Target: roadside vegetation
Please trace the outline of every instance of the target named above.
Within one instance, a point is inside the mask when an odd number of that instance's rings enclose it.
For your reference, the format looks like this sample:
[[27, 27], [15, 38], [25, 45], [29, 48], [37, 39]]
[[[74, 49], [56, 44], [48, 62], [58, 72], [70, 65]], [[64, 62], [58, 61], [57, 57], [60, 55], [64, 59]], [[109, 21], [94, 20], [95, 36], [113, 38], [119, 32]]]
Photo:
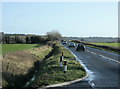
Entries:
[[[48, 85], [53, 84], [61, 83], [77, 79], [82, 77], [86, 75], [86, 73], [82, 66], [81, 66], [79, 62], [76, 61], [74, 56], [65, 48], [58, 42], [55, 42], [54, 46], [53, 44], [53, 49], [51, 46], [45, 45], [39, 45], [39, 46], [35, 44], [33, 47], [33, 44], [32, 47], [31, 45], [29, 50], [27, 45], [26, 43], [26, 48], [24, 47], [18, 51], [7, 51], [6, 55], [5, 53], [2, 62], [2, 85], [4, 89], [8, 89], [8, 88], [12, 87], [12, 89], [23, 89], [26, 83], [32, 78], [35, 73], [36, 69], [38, 71], [36, 77], [34, 81], [30, 83], [27, 87], [29, 88], [32, 87], [36, 88], [37, 87], [43, 87]], [[68, 61], [67, 62], [68, 69], [67, 73], [64, 73], [63, 71], [63, 67], [61, 68], [59, 63], [61, 54], [63, 51], [64, 55], [64, 60]], [[18, 46], [14, 46], [14, 49], [17, 49]], [[11, 44], [14, 45], [18, 45], [16, 44]], [[37, 47], [34, 47], [35, 46]]]
[[[71, 52], [62, 46], [58, 40], [60, 40], [61, 36], [61, 34], [57, 31], [50, 31], [52, 32], [47, 32], [46, 36], [32, 35], [28, 35], [10, 34], [8, 35], [3, 33], [2, 41], [0, 42], [1, 44], [0, 45], [2, 50], [3, 58], [1, 58], [0, 60], [2, 59], [2, 85], [3, 89], [22, 89], [27, 88], [31, 89], [31, 87], [33, 88], [37, 88], [47, 86], [47, 85], [61, 83], [73, 80], [84, 77], [86, 75], [86, 71], [84, 69], [71, 53]], [[62, 55], [62, 51], [64, 55], [64, 61], [67, 61], [68, 71], [65, 73], [63, 72], [64, 70], [63, 66], [61, 69], [59, 62], [60, 62], [60, 56]], [[33, 80], [33, 76], [35, 78], [34, 81], [31, 81], [32, 78]]]
[[[16, 52], [10, 52], [4, 55], [2, 62], [2, 85], [4, 89], [12, 88], [13, 89], [23, 89], [23, 88], [27, 81], [28, 82], [33, 76], [35, 71], [38, 70], [39, 66], [39, 61], [43, 61], [41, 60], [44, 59], [46, 55], [50, 54], [49, 53], [52, 49], [51, 47], [46, 45], [42, 46], [39, 45], [39, 46], [35, 44], [35, 45], [29, 45], [28, 43], [28, 46], [24, 44], [24, 47], [23, 44], [21, 44], [22, 48], [18, 51], [13, 50]], [[20, 45], [18, 44], [12, 44], [13, 45], [14, 45], [14, 48], [14, 49], [18, 49], [18, 48]], [[34, 46], [38, 47], [36, 49]], [[33, 48], [32, 48], [30, 47], [34, 47]], [[32, 49], [28, 49], [29, 48], [30, 48]], [[40, 55], [35, 55], [38, 54]], [[11, 45], [10, 43], [10, 47]], [[15, 45], [16, 45], [17, 45], [16, 47]], [[22, 50], [23, 48], [24, 50]], [[26, 48], [27, 50], [25, 50]]]
[[114, 47], [120, 48], [120, 43], [90, 43], [93, 44], [104, 45]]
[[[85, 70], [83, 68], [80, 64], [80, 63], [76, 61], [74, 56], [72, 55], [70, 51], [69, 51], [65, 48], [58, 42], [57, 41], [53, 47], [53, 50], [51, 52], [44, 60], [40, 62], [40, 66], [39, 70], [40, 69], [34, 81], [30, 83], [28, 87], [39, 88], [37, 87], [42, 87], [53, 84], [61, 83], [73, 80], [84, 77], [86, 74]], [[63, 67], [61, 68], [59, 63], [61, 54], [63, 51], [64, 56], [64, 60], [68, 61], [67, 62], [68, 70], [65, 74], [63, 71]]]

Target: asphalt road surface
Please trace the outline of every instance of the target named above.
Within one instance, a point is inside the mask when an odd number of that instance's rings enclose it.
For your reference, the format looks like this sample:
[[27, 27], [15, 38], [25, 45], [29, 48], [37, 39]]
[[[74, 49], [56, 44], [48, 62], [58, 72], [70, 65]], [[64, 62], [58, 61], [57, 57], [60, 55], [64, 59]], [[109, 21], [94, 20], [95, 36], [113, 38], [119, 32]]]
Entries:
[[61, 87], [63, 88], [64, 87], [68, 87], [65, 89], [120, 89], [120, 68], [119, 64], [120, 66], [120, 61], [119, 59], [120, 55], [105, 51], [103, 51], [101, 50], [88, 47], [86, 47], [86, 51], [85, 52], [83, 51], [75, 51], [75, 47], [71, 48], [68, 47], [66, 43], [64, 46], [72, 52], [84, 67], [86, 70], [89, 76], [86, 80], [70, 85]]

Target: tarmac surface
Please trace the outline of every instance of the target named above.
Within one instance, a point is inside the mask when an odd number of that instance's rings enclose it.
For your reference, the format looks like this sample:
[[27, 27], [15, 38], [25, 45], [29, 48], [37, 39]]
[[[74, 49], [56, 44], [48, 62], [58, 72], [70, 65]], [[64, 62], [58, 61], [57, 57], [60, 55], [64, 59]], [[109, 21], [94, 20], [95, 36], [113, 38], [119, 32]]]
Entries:
[[101, 50], [88, 47], [87, 46], [85, 51], [77, 51], [76, 52], [75, 47], [71, 47], [69, 48], [66, 43], [64, 46], [72, 52], [76, 57], [79, 62], [83, 65], [87, 72], [89, 76], [88, 78], [79, 82], [68, 85], [63, 86], [59, 87], [49, 88], [47, 89], [120, 89], [120, 58], [119, 60], [120, 55], [113, 53], [105, 51], [103, 51]]

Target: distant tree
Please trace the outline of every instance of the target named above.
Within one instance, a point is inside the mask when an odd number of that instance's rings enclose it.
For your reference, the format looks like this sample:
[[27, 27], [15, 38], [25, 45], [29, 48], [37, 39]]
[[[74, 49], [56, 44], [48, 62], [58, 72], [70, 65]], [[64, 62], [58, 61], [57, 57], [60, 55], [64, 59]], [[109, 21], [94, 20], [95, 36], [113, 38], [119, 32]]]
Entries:
[[47, 42], [47, 38], [45, 36], [31, 35], [26, 35], [28, 36], [15, 34], [14, 35], [8, 34], [10, 35], [6, 34], [8, 35], [1, 36], [0, 41], [0, 43], [8, 44], [11, 43], [9, 44], [14, 43], [28, 43], [26, 44], [33, 43], [31, 44], [38, 43], [46, 43]]
[[10, 38], [10, 43], [14, 44], [15, 42], [15, 37], [13, 36], [11, 37]]
[[84, 41], [84, 39], [81, 39], [81, 41]]
[[63, 36], [56, 30], [54, 30], [50, 32], [47, 32], [47, 37], [48, 41], [61, 40], [59, 39]]
[[26, 36], [26, 42], [27, 44], [31, 43], [31, 40], [29, 36]]
[[34, 36], [32, 36], [30, 38], [31, 40], [31, 44], [34, 43]]
[[30, 37], [31, 39], [31, 43], [34, 43], [32, 44], [36, 43], [40, 43], [40, 37], [38, 36], [32, 36]]
[[120, 38], [118, 38], [118, 43], [120, 43]]
[[14, 38], [15, 36], [14, 40], [15, 38], [15, 43], [25, 43], [25, 38], [21, 37], [23, 36], [15, 35]]
[[10, 43], [10, 36], [5, 36], [4, 39], [5, 43], [8, 44]]

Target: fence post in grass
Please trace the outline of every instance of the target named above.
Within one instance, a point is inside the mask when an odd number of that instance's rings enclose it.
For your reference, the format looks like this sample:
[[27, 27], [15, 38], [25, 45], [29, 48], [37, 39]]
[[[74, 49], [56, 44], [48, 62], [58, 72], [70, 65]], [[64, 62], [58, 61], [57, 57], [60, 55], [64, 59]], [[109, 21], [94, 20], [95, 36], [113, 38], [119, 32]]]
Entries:
[[63, 52], [62, 51], [62, 61], [64, 58]]
[[64, 56], [63, 53], [62, 51], [62, 56]]
[[60, 58], [60, 67], [62, 67], [62, 55]]
[[64, 73], [68, 72], [67, 71], [67, 61], [64, 61]]

